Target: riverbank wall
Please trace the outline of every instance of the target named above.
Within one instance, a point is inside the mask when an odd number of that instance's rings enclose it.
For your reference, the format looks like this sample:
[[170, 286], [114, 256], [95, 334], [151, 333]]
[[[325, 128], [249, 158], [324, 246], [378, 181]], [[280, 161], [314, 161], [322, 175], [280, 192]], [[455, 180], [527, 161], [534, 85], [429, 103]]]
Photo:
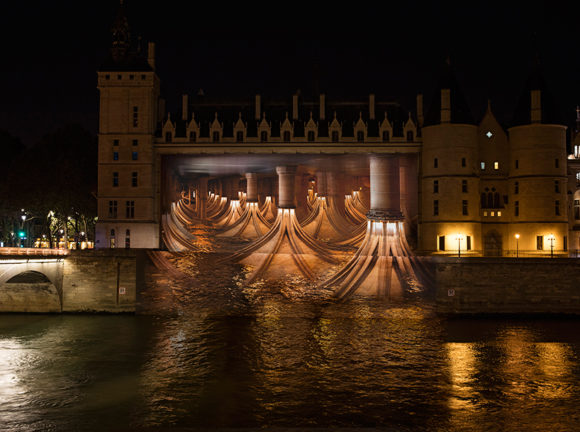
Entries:
[[436, 307], [438, 313], [449, 315], [506, 314], [567, 314], [580, 315], [580, 259], [568, 258], [496, 258], [478, 257], [456, 258], [432, 257], [435, 267]]

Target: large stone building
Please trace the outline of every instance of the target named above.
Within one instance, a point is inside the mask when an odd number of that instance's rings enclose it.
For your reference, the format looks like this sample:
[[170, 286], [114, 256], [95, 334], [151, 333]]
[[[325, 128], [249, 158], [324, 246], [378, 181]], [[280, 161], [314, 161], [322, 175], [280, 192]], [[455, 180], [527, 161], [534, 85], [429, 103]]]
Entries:
[[[282, 101], [271, 100], [262, 95], [253, 95], [246, 101], [210, 101], [201, 93], [184, 97], [180, 115], [166, 113], [160, 94], [160, 80], [156, 72], [154, 45], [149, 43], [147, 56], [141, 55], [132, 49], [127, 21], [121, 10], [114, 24], [111, 55], [98, 71], [98, 86], [100, 93], [98, 217], [96, 247], [162, 248], [161, 219], [178, 192], [179, 184], [204, 177], [225, 195], [238, 192], [222, 179], [244, 175], [244, 171], [217, 173], [216, 160], [230, 156], [267, 155], [274, 158], [290, 154], [300, 164], [300, 155], [363, 159], [370, 154], [397, 154], [400, 162], [401, 208], [405, 217], [407, 234], [417, 253], [434, 254], [511, 255], [533, 255], [566, 254], [580, 247], [580, 135], [573, 142], [573, 154], [567, 155], [566, 128], [553, 114], [548, 92], [536, 71], [531, 76], [507, 132], [495, 118], [490, 104], [482, 120], [475, 122], [448, 66], [443, 74], [430, 109], [423, 114], [423, 98], [419, 94], [415, 113], [406, 112], [395, 102], [381, 100], [372, 93], [363, 101], [332, 100], [323, 93], [309, 100], [298, 93]], [[358, 172], [343, 181], [344, 191], [359, 189], [368, 192], [368, 172]], [[306, 165], [298, 182], [302, 185], [315, 174]], [[261, 187], [275, 181], [264, 174]], [[298, 202], [306, 196], [305, 188], [299, 189]], [[199, 170], [204, 163], [212, 166], [204, 173]], [[189, 164], [197, 166], [190, 172], [184, 167]], [[212, 156], [211, 162], [199, 160]]]

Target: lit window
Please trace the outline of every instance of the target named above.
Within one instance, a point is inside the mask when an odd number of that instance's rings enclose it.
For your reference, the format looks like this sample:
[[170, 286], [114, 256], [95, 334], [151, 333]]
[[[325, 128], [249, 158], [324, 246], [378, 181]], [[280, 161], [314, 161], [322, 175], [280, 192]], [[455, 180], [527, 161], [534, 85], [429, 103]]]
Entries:
[[493, 135], [494, 134], [490, 131], [486, 131], [488, 132], [484, 135], [486, 135], [488, 139], [492, 137]]
[[481, 170], [485, 170], [485, 162], [481, 162]]
[[495, 212], [493, 211], [491, 211], [491, 216], [494, 217], [495, 216]]
[[574, 157], [576, 158], [580, 158], [580, 145], [575, 145], [574, 148]]
[[495, 161], [494, 164], [494, 169], [497, 170], [499, 169], [499, 162]]
[[502, 214], [501, 211], [498, 211], [497, 214], [498, 217], [501, 217]]
[[487, 217], [488, 216], [488, 212], [486, 211], [483, 212], [484, 217]]

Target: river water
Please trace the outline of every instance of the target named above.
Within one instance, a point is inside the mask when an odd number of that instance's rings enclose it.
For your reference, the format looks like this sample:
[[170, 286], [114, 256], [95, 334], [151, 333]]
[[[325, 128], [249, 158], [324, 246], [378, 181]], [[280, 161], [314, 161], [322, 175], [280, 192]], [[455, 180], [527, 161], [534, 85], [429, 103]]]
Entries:
[[[330, 426], [336, 430], [451, 431], [567, 431], [580, 429], [580, 320], [569, 318], [497, 318], [449, 319], [436, 315], [431, 297], [423, 293], [396, 303], [365, 299], [336, 302], [324, 297], [310, 297], [295, 287], [285, 291], [263, 286], [247, 288], [234, 281], [204, 280], [197, 285], [170, 282], [142, 288], [140, 306], [146, 315], [0, 315], [0, 431], [214, 430], [219, 429], [319, 430]], [[227, 270], [219, 272], [225, 278], [232, 279]]]

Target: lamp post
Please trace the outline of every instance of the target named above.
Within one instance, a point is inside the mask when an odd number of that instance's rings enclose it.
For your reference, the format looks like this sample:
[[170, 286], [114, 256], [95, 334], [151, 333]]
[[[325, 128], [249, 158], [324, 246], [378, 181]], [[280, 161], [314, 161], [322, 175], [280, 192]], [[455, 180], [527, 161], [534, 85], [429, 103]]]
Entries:
[[550, 242], [551, 254], [551, 258], [553, 258], [554, 246], [554, 244], [555, 238], [553, 234], [550, 234], [548, 238], [548, 239]]
[[[21, 221], [22, 219], [21, 225], [21, 229], [19, 233], [20, 243], [20, 247], [24, 247], [26, 244], [26, 232], [24, 229], [24, 225], [27, 217], [25, 213], [24, 212], [21, 216]], [[24, 209], [21, 210], [24, 211]]]
[[460, 250], [461, 245], [461, 241], [463, 237], [461, 234], [458, 234], [456, 238], [458, 241], [458, 258], [462, 257], [461, 256], [461, 248]]
[[515, 234], [516, 242], [516, 257], [519, 257], [519, 242], [520, 234], [518, 233]]

